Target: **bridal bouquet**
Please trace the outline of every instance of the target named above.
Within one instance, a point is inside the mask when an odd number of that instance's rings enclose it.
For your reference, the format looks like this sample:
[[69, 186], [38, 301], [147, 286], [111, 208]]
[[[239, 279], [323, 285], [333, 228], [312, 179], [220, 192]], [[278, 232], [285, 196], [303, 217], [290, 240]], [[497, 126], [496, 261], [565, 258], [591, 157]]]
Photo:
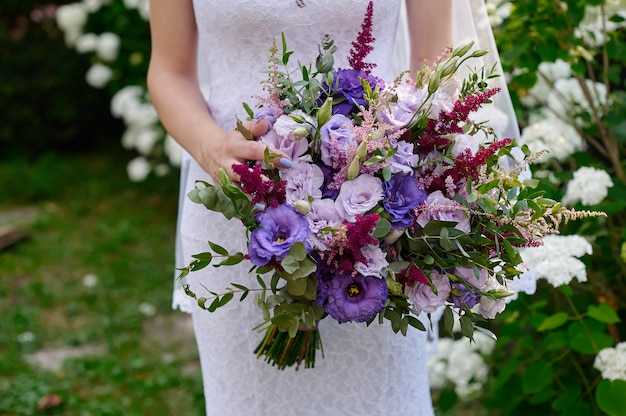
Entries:
[[[239, 187], [222, 172], [220, 187], [198, 181], [189, 198], [228, 217], [240, 219], [248, 231], [247, 253], [232, 253], [210, 241], [211, 252], [199, 253], [180, 276], [207, 266], [218, 257], [223, 260], [213, 266], [222, 267], [250, 260], [259, 288], [249, 286], [255, 282], [233, 282], [231, 287], [200, 298], [185, 285], [187, 294], [197, 299], [199, 305], [211, 313], [237, 296], [242, 300], [251, 292], [264, 317], [260, 328], [266, 331], [255, 353], [282, 370], [291, 365], [313, 367], [316, 349], [322, 348], [317, 326], [321, 319], [336, 319], [338, 323], [388, 321], [395, 332], [405, 334], [409, 327], [426, 330], [417, 316], [444, 308], [443, 323], [450, 330], [457, 316], [464, 335], [471, 339], [477, 319], [492, 318], [504, 309], [506, 297], [512, 294], [506, 283], [522, 273], [518, 247], [539, 246], [544, 235], [557, 232], [558, 223], [592, 213], [574, 212], [532, 190], [537, 183], [519, 176], [535, 157], [527, 152], [515, 162], [513, 152], [522, 153], [511, 138], [498, 138], [488, 124], [472, 121], [472, 116], [498, 92], [487, 85], [494, 72], [483, 68], [460, 82], [455, 75], [467, 61], [486, 54], [468, 44], [448, 52], [447, 56], [410, 77], [403, 73], [389, 86], [369, 72], [376, 65], [363, 61], [372, 48], [372, 7], [370, 3], [363, 25], [349, 55], [350, 68], [335, 69], [333, 55], [336, 49], [331, 38], [324, 37], [316, 62], [288, 71], [290, 54], [283, 35], [281, 54], [276, 42], [271, 50], [269, 75], [255, 111], [246, 106], [251, 118], [267, 120], [272, 128], [257, 140], [288, 155], [294, 163], [290, 169], [278, 169], [270, 162], [278, 157], [267, 150], [265, 162], [233, 166], [241, 178]], [[252, 141], [253, 137], [238, 120], [239, 131]]]

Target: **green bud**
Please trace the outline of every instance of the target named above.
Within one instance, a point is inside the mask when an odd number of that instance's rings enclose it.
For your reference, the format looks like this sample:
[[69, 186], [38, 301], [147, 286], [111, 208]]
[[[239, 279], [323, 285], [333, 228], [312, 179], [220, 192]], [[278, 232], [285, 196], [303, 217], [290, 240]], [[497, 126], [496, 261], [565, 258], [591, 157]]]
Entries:
[[347, 180], [352, 180], [356, 178], [359, 174], [360, 170], [360, 164], [359, 160], [356, 156], [350, 164], [347, 171]]
[[494, 299], [502, 299], [511, 296], [515, 294], [515, 292], [508, 290], [502, 289], [498, 289], [496, 290], [492, 290], [486, 293], [487, 296]]
[[308, 201], [304, 200], [297, 200], [299, 201], [295, 201], [293, 205], [297, 212], [304, 216], [305, 215], [309, 213], [311, 209], [311, 205]]
[[395, 295], [399, 295], [402, 294], [402, 284], [391, 279], [392, 278], [387, 278], [386, 281], [387, 287], [389, 291], [390, 292]]
[[307, 128], [303, 127], [298, 127], [292, 131], [292, 134], [297, 138], [302, 138], [306, 137], [309, 133], [309, 131]]
[[322, 106], [319, 110], [317, 116], [318, 126], [320, 127], [326, 123], [330, 118], [332, 114], [332, 101], [333, 101], [332, 97], [328, 97]]
[[457, 65], [459, 58], [455, 56], [446, 61], [441, 68], [441, 77], [445, 77], [449, 76], [453, 74], [457, 68]]
[[434, 71], [429, 74], [427, 82], [428, 86], [428, 93], [430, 94], [434, 94], [437, 90], [439, 88], [440, 82], [440, 75], [438, 71]]
[[363, 140], [359, 145], [355, 153], [355, 159], [358, 159], [359, 162], [364, 160], [367, 154], [367, 140]]
[[386, 132], [382, 129], [375, 130], [371, 137], [372, 140], [378, 140], [384, 137], [385, 133]]
[[474, 43], [474, 41], [470, 41], [470, 42], [463, 44], [459, 46], [455, 49], [453, 50], [452, 55], [454, 57], [459, 57], [464, 55], [473, 47]]

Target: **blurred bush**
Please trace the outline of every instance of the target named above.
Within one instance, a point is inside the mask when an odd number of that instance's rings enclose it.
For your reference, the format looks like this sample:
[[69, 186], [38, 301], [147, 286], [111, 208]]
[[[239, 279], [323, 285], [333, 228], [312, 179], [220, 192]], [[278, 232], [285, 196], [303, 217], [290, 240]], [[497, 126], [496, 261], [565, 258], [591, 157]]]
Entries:
[[3, 0], [0, 4], [0, 63], [0, 112], [1, 116], [0, 131], [0, 159], [15, 157], [34, 157], [51, 148], [63, 150], [85, 150], [110, 142], [112, 146], [118, 146], [117, 140], [109, 141], [111, 137], [119, 137], [124, 125], [110, 115], [108, 95], [103, 91], [95, 91], [86, 83], [84, 74], [89, 66], [89, 59], [84, 56], [78, 56], [66, 46], [62, 34], [55, 24], [55, 14], [58, 5], [28, 0]]

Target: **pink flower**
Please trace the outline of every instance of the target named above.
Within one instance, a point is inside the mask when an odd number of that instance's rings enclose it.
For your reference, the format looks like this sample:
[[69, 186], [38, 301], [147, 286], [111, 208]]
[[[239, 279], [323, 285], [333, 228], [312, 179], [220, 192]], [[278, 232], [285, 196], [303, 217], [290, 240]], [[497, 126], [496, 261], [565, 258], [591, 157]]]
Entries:
[[[405, 289], [405, 293], [409, 298], [413, 305], [413, 308], [418, 312], [425, 312], [429, 313], [433, 312], [443, 305], [450, 294], [451, 288], [450, 282], [446, 275], [437, 271], [432, 271], [430, 274], [430, 281], [432, 285], [417, 282], [412, 286], [407, 286]], [[433, 291], [433, 286], [437, 292]]]

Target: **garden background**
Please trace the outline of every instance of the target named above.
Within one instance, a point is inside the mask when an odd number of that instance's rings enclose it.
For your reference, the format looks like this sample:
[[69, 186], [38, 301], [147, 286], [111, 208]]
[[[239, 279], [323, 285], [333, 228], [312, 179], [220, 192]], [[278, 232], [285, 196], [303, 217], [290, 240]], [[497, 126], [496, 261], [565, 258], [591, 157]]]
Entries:
[[[2, 0], [0, 13], [0, 316], [0, 414], [13, 415], [201, 415], [204, 408], [197, 355], [188, 316], [170, 310], [175, 218], [178, 188], [176, 167], [181, 153], [161, 127], [145, 91], [145, 74], [149, 57], [148, 0], [90, 0], [52, 3], [28, 0]], [[517, 0], [513, 2], [487, 1], [488, 7], [522, 132], [521, 140], [533, 150], [549, 149], [532, 169], [546, 195], [578, 209], [602, 210], [608, 215], [567, 225], [560, 236], [547, 239], [544, 247], [524, 250], [524, 258], [535, 268], [538, 286], [509, 304], [506, 311], [486, 326], [498, 336], [497, 343], [478, 335], [475, 343], [443, 335], [429, 368], [438, 415], [626, 415], [626, 345], [624, 339], [626, 281], [626, 2], [617, 0]]]

